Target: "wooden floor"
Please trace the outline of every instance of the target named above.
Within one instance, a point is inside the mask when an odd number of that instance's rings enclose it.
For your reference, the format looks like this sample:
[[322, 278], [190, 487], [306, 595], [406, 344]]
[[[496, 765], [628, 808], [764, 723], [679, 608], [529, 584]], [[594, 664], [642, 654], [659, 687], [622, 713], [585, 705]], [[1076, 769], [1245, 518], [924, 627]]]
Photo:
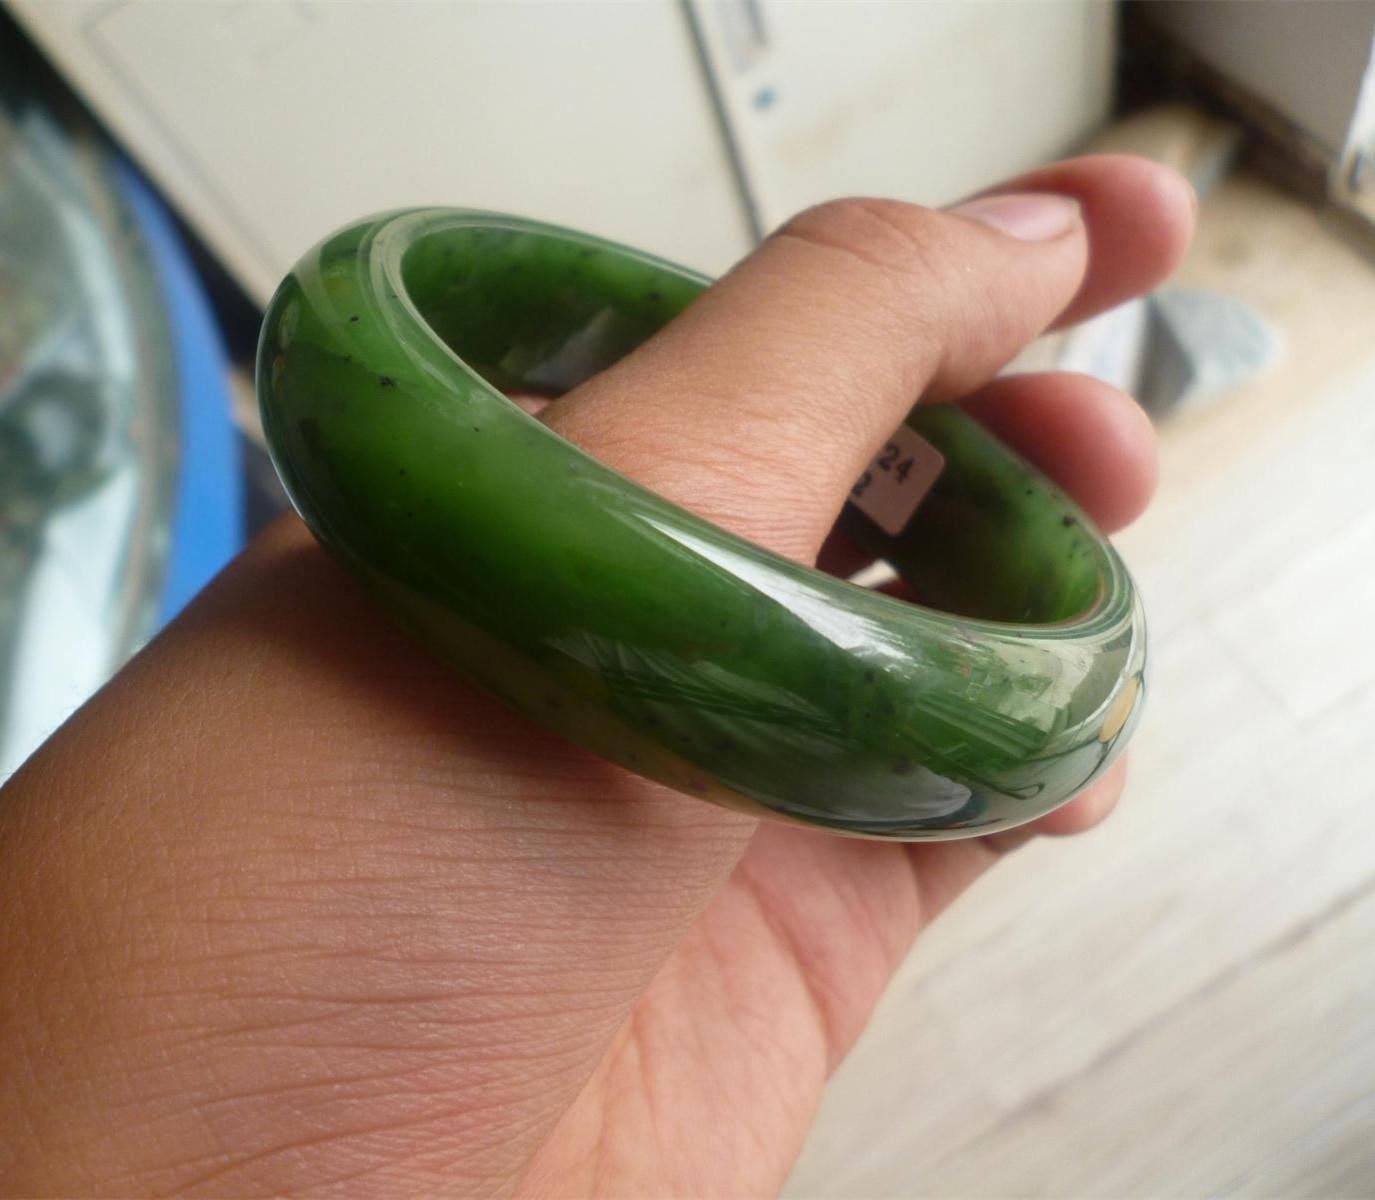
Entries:
[[839, 1072], [788, 1190], [795, 1197], [1375, 1196], [1375, 349], [1375, 267], [1305, 206], [1243, 176], [1223, 182], [1204, 202], [1199, 240], [1177, 283], [1228, 291], [1250, 302], [1283, 337], [1279, 358], [1261, 378], [1205, 410], [1164, 423], [1161, 497], [1149, 516], [1118, 541], [1146, 595], [1153, 637], [1153, 677], [1147, 714], [1132, 750], [1132, 779], [1123, 807], [1103, 828], [1078, 840], [1038, 843], [1014, 856], [938, 922], [906, 962], [869, 1033]]

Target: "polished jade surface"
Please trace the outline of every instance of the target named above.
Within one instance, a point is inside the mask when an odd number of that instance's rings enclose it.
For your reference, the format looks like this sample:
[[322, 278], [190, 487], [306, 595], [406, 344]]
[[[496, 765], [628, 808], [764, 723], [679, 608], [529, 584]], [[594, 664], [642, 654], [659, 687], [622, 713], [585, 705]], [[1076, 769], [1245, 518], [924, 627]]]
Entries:
[[927, 607], [849, 584], [774, 555], [661, 499], [583, 453], [508, 400], [502, 390], [559, 394], [614, 362], [686, 307], [709, 281], [670, 263], [589, 237], [492, 213], [427, 208], [371, 218], [334, 235], [305, 256], [272, 299], [259, 345], [258, 390], [269, 446], [292, 501], [324, 546], [352, 569], [390, 613], [470, 678], [576, 744], [692, 796], [854, 834], [911, 839], [965, 836], [1011, 827], [1051, 810], [1088, 784], [1124, 745], [1141, 702], [1146, 633], [1136, 592], [1116, 553], [1065, 495], [953, 407], [916, 407], [906, 423], [945, 455], [946, 468], [899, 536], [890, 536], [852, 507], [841, 518], [848, 532], [899, 568]]

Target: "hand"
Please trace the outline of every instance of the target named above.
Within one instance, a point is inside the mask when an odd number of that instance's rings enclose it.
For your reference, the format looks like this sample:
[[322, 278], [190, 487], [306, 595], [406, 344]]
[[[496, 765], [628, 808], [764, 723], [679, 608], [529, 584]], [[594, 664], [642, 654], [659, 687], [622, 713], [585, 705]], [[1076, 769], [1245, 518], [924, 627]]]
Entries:
[[[271, 529], [40, 751], [6, 788], [0, 813], [0, 1181], [15, 1194], [298, 1193], [758, 1194], [779, 1188], [801, 1144], [827, 1076], [852, 1043], [914, 935], [991, 863], [1032, 833], [1067, 834], [1094, 824], [1115, 803], [1120, 770], [1030, 830], [979, 840], [904, 846], [847, 840], [723, 812], [623, 773], [555, 739], [453, 677], [389, 626], [292, 518]], [[1138, 160], [1097, 157], [1041, 170], [954, 214], [871, 200], [832, 204], [798, 216], [649, 344], [545, 411], [553, 427], [644, 484], [775, 551], [814, 560], [851, 483], [917, 397], [962, 401], [1065, 486], [1106, 529], [1121, 526], [1145, 504], [1155, 472], [1150, 426], [1129, 398], [1081, 376], [992, 377], [1046, 326], [1077, 320], [1154, 285], [1180, 257], [1193, 219], [1188, 185]]]

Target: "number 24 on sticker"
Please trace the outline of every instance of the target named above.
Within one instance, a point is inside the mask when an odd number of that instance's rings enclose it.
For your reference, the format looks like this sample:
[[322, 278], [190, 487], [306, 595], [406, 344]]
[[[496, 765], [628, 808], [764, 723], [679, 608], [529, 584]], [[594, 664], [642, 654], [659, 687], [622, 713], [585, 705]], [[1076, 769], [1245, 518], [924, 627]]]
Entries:
[[901, 455], [901, 449], [895, 442], [889, 442], [879, 456], [874, 459], [869, 470], [866, 470], [852, 490], [851, 496], [857, 497], [861, 496], [873, 482], [875, 471], [891, 471], [899, 483], [905, 482], [913, 467], [915, 460], [911, 455], [898, 461]]
[[893, 436], [869, 465], [851, 491], [850, 500], [887, 533], [895, 537], [899, 534], [944, 467], [944, 459], [937, 450], [904, 424]]

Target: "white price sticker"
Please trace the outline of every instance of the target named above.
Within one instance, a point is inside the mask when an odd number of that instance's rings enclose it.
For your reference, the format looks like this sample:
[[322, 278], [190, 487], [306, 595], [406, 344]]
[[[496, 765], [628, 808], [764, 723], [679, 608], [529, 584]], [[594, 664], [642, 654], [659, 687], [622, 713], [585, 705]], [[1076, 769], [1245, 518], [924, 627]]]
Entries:
[[850, 501], [890, 536], [898, 536], [944, 468], [944, 457], [932, 446], [907, 426], [902, 425], [871, 462], [852, 489]]

